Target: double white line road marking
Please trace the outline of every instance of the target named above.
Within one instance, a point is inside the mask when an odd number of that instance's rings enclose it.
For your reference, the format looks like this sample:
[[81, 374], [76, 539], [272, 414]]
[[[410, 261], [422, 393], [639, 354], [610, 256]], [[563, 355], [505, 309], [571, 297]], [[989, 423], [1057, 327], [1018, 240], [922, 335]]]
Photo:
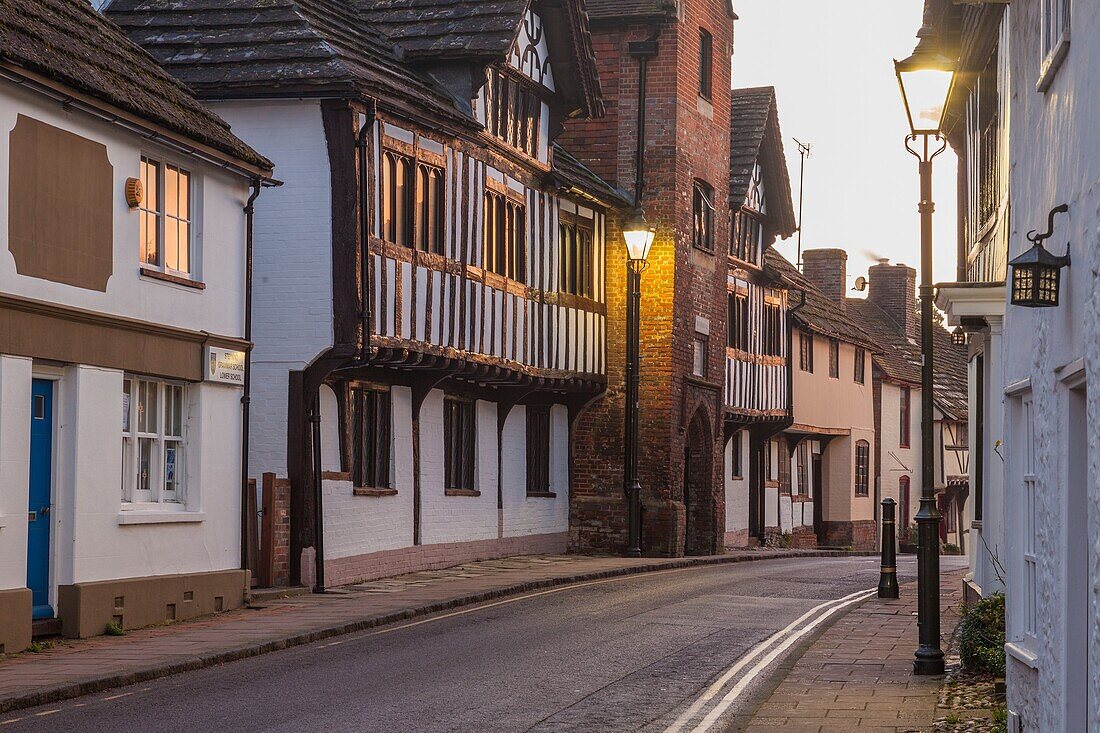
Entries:
[[[875, 593], [875, 588], [857, 592], [841, 598], [828, 601], [815, 606], [790, 624], [756, 646], [727, 670], [666, 729], [664, 733], [680, 733], [687, 730], [693, 733], [704, 733], [710, 730], [750, 684], [773, 662], [800, 639], [804, 637], [838, 611], [861, 601]], [[750, 664], [754, 665], [738, 678], [738, 674]]]

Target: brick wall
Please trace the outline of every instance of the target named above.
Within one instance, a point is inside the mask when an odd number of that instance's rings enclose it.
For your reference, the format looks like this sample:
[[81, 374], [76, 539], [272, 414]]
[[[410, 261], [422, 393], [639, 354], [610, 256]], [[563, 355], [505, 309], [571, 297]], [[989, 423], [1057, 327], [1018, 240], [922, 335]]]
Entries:
[[844, 249], [822, 248], [803, 251], [804, 274], [812, 282], [830, 299], [841, 305], [847, 294], [846, 277], [846, 269], [847, 253]]
[[868, 299], [875, 303], [887, 313], [904, 331], [910, 338], [919, 338], [920, 327], [916, 306], [916, 270], [903, 264], [892, 265], [881, 263], [869, 268], [868, 281]]
[[[642, 287], [640, 429], [640, 478], [643, 488], [643, 548], [647, 554], [680, 555], [688, 543], [693, 551], [721, 548], [724, 531], [724, 494], [722, 480], [721, 382], [724, 371], [725, 295], [728, 207], [724, 192], [728, 187], [730, 66], [727, 59], [732, 46], [732, 24], [724, 0], [685, 0], [678, 20], [664, 22], [658, 35], [659, 54], [649, 61], [646, 101], [646, 182], [642, 203], [648, 219], [657, 226], [657, 235]], [[622, 488], [623, 365], [625, 357], [625, 250], [615, 221], [608, 227], [608, 393], [579, 416], [574, 425], [573, 488], [570, 517], [572, 546], [579, 550], [621, 550], [625, 539], [625, 504]], [[654, 25], [634, 23], [592, 29], [608, 112], [604, 119], [569, 123], [560, 141], [589, 165], [627, 190], [633, 188], [636, 133], [638, 62], [628, 54], [628, 42], [649, 38]], [[696, 178], [715, 188], [714, 255], [692, 247], [692, 193]], [[710, 32], [714, 41], [713, 101], [698, 97], [698, 45], [701, 26]], [[691, 379], [693, 339], [700, 324], [710, 335], [706, 377]], [[710, 479], [690, 481], [693, 520], [689, 523], [684, 508], [684, 447], [693, 453], [693, 475], [702, 464]]]

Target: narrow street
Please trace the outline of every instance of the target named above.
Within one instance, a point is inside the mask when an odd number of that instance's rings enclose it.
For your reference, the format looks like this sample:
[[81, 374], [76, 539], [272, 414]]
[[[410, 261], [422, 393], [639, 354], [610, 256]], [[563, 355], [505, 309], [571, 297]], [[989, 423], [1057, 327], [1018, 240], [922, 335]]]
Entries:
[[[3, 731], [158, 731], [162, 733], [224, 728], [228, 721], [247, 722], [248, 730], [260, 732], [341, 731], [732, 731], [776, 683], [775, 672], [846, 608], [824, 619], [837, 604], [822, 604], [875, 588], [879, 576], [876, 557], [789, 559], [675, 570], [581, 584], [515, 597], [201, 671], [2, 716]], [[902, 582], [914, 578], [915, 563], [907, 556], [898, 563]], [[962, 558], [944, 558], [944, 569], [962, 566]]]

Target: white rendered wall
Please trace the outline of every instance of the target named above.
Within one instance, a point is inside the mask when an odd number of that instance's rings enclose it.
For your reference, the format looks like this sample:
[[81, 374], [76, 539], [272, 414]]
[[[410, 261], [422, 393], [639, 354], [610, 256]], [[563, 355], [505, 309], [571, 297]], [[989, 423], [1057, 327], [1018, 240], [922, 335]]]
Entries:
[[[902, 388], [896, 384], [884, 381], [881, 385], [881, 429], [878, 437], [881, 442], [880, 500], [889, 497], [900, 502], [900, 478], [907, 475], [910, 479], [910, 498], [908, 510], [909, 524], [912, 524], [918, 510], [921, 490], [921, 465], [920, 451], [921, 433], [920, 420], [921, 390], [910, 388], [909, 447], [902, 447], [900, 425]], [[899, 538], [906, 529], [900, 523], [903, 514], [899, 503], [896, 516], [899, 523], [896, 527]]]
[[[1061, 300], [1058, 308], [1028, 309], [1008, 305], [1005, 316], [1005, 383], [1012, 385], [1029, 379], [1035, 417], [1033, 443], [1038, 482], [1034, 521], [1037, 527], [1037, 602], [1042, 614], [1032, 660], [1021, 654], [1010, 654], [1008, 670], [1008, 708], [1020, 714], [1029, 730], [1051, 731], [1095, 729], [1100, 723], [1100, 451], [1100, 392], [1094, 387], [1087, 403], [1087, 419], [1071, 426], [1066, 422], [1069, 390], [1064, 380], [1081, 366], [1094, 375], [1100, 366], [1100, 293], [1097, 286], [1100, 255], [1100, 137], [1096, 133], [1100, 79], [1100, 6], [1094, 2], [1070, 2], [1071, 43], [1046, 92], [1039, 92], [1041, 1], [1019, 0], [1009, 10], [1011, 61], [1011, 213], [1009, 257], [1016, 257], [1030, 246], [1023, 233], [1045, 228], [1047, 212], [1056, 204], [1067, 203], [1070, 211], [1056, 220], [1054, 236], [1045, 243], [1054, 254], [1063, 254], [1067, 241], [1072, 243], [1072, 265], [1062, 270]], [[1019, 455], [1025, 446], [1007, 418], [1005, 498], [1010, 643], [1015, 641], [1021, 610], [1012, 596], [1021, 585], [1021, 538], [1016, 528], [1024, 524]], [[1078, 504], [1066, 478], [1071, 461], [1088, 461], [1086, 500]], [[1080, 636], [1066, 631], [1081, 618], [1067, 616], [1067, 601], [1081, 591], [1086, 592], [1087, 620]], [[1067, 512], [1087, 514], [1087, 532], [1067, 533]], [[1074, 443], [1071, 434], [1087, 431], [1087, 456], [1067, 450]], [[1088, 700], [1091, 714], [1087, 724], [1068, 715], [1083, 700]], [[1076, 558], [1087, 558], [1085, 573], [1072, 573], [1067, 569]], [[1086, 680], [1080, 653], [1087, 652], [1089, 673]]]
[[215, 111], [230, 123], [235, 134], [258, 149], [276, 164], [277, 177], [285, 183], [281, 188], [264, 190], [255, 203], [253, 306], [252, 398], [250, 416], [250, 476], [257, 477], [267, 470], [286, 477], [287, 372], [302, 369], [332, 343], [331, 194], [329, 159], [319, 103], [314, 101], [279, 100], [268, 102], [233, 101], [211, 104]]
[[507, 419], [502, 437], [502, 463], [503, 535], [509, 537], [568, 532], [568, 412], [566, 406], [556, 405], [551, 408], [550, 465], [550, 490], [556, 497], [528, 497], [526, 490], [526, 408], [520, 405], [513, 408]]
[[[726, 444], [724, 449], [723, 478], [725, 489], [726, 521], [725, 531], [728, 533], [748, 530], [749, 524], [749, 486], [748, 475], [749, 437], [747, 431], [743, 430], [735, 434]], [[734, 441], [738, 441], [741, 447], [742, 465], [742, 476], [738, 478], [732, 477], [732, 454]]]
[[25, 588], [27, 584], [27, 568], [28, 526], [27, 522], [29, 481], [31, 362], [29, 358], [5, 356], [0, 355], [0, 589]]

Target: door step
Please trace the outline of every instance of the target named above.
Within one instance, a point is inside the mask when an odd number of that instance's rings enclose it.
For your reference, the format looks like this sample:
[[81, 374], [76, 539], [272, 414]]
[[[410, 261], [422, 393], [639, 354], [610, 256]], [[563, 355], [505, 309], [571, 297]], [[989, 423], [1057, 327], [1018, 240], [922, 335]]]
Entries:
[[32, 621], [32, 637], [36, 639], [41, 637], [58, 636], [62, 634], [62, 620], [58, 618], [41, 619]]
[[308, 594], [312, 592], [310, 588], [302, 586], [288, 587], [253, 588], [250, 593], [249, 604], [254, 605], [280, 599]]

